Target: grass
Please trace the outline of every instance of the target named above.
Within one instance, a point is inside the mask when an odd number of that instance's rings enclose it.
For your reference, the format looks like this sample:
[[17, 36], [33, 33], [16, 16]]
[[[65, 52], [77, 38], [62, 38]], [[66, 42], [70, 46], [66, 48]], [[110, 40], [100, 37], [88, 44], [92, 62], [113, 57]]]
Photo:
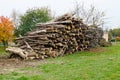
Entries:
[[5, 51], [5, 50], [3, 46], [0, 46], [0, 57], [8, 55], [7, 54]]
[[31, 67], [20, 68], [19, 71], [9, 72], [11, 73], [5, 74], [1, 74], [0, 76], [0, 80], [120, 80], [120, 45], [115, 45], [111, 47], [105, 47], [100, 49], [103, 49], [98, 52], [78, 52], [75, 54], [67, 55], [63, 57], [62, 57], [47, 59], [47, 63], [43, 64], [41, 64], [38, 66], [30, 68]]

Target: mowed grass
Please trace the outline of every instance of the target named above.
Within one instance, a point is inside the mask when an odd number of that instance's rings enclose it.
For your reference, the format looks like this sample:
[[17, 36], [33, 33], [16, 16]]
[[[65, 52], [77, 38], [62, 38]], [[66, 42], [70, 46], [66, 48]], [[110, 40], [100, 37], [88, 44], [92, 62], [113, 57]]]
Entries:
[[47, 62], [43, 64], [39, 64], [39, 66], [29, 67], [22, 68], [18, 69], [18, 71], [11, 72], [7, 74], [1, 74], [0, 76], [0, 80], [120, 80], [120, 45], [113, 45], [115, 46], [100, 48], [100, 51], [92, 52], [77, 52], [76, 54], [66, 55], [62, 57], [55, 58], [51, 58], [46, 60]]
[[6, 54], [5, 49], [3, 46], [0, 46], [0, 58], [2, 56], [6, 56], [7, 52]]

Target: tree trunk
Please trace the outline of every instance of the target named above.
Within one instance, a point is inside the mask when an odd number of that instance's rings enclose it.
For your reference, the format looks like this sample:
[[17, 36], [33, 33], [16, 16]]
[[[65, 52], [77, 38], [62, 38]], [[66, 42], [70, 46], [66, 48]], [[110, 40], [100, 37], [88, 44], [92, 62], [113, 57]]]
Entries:
[[8, 41], [2, 40], [2, 41], [4, 48], [4, 49], [8, 47]]

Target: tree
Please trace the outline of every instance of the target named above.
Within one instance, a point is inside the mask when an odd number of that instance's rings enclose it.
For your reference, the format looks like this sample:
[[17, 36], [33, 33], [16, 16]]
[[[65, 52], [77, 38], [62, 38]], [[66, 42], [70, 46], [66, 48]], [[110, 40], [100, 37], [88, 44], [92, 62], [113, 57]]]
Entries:
[[18, 28], [20, 20], [19, 22], [19, 20], [20, 16], [19, 18], [20, 14], [17, 12], [19, 11], [13, 10], [12, 9], [11, 18], [11, 19], [15, 27]]
[[0, 19], [0, 42], [2, 42], [5, 48], [6, 47], [8, 46], [8, 41], [12, 41], [14, 33], [15, 26], [14, 28], [12, 21], [9, 20], [9, 18], [1, 16]]
[[119, 36], [120, 38], [120, 28], [114, 28], [116, 29], [112, 29], [108, 32], [114, 37], [118, 37]]
[[96, 6], [91, 5], [91, 6], [88, 7], [90, 8], [86, 8], [83, 3], [81, 4], [80, 4], [77, 2], [76, 1], [74, 12], [76, 16], [77, 17], [78, 17], [82, 18], [85, 23], [91, 26], [97, 26], [95, 27], [102, 26], [102, 28], [105, 22], [105, 13], [102, 11], [97, 10], [95, 7]]
[[20, 25], [16, 31], [17, 36], [18, 35], [20, 35], [18, 34], [23, 35], [29, 31], [34, 30], [32, 29], [36, 28], [35, 24], [41, 22], [46, 22], [50, 20], [51, 20], [51, 16], [50, 11], [48, 8], [35, 8], [27, 10], [27, 12], [23, 15], [20, 17]]

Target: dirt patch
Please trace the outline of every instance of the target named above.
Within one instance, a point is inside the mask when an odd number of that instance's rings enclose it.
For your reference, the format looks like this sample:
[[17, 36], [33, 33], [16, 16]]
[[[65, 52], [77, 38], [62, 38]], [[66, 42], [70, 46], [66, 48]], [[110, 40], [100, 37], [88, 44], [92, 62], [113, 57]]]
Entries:
[[5, 74], [11, 72], [16, 71], [21, 68], [30, 67], [35, 67], [41, 64], [43, 64], [47, 63], [47, 60], [33, 60], [25, 61], [21, 61], [17, 59], [10, 59], [4, 58], [0, 58], [0, 74]]
[[95, 53], [100, 52], [105, 52], [106, 50], [106, 49], [102, 47], [98, 47], [96, 48], [92, 48], [88, 51], [91, 52]]

